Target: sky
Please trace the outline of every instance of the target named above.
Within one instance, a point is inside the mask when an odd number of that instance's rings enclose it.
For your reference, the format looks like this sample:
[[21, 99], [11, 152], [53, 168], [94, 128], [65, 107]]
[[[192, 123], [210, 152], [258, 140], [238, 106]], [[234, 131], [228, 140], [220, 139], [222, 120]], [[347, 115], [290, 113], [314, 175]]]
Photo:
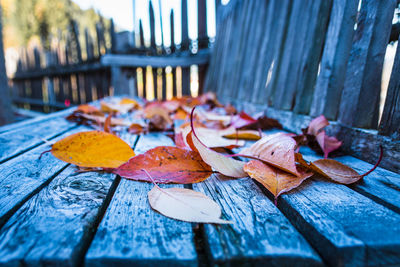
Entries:
[[[104, 16], [108, 18], [113, 18], [115, 25], [121, 29], [138, 32], [138, 19], [143, 19], [143, 28], [145, 35], [145, 39], [149, 39], [150, 36], [148, 12], [149, 8], [149, 0], [72, 0], [83, 9], [93, 8], [99, 12]], [[162, 25], [164, 36], [164, 42], [166, 46], [170, 46], [170, 12], [172, 8], [174, 11], [174, 22], [176, 30], [174, 31], [175, 43], [180, 43], [181, 39], [180, 23], [181, 11], [181, 0], [151, 0], [155, 13], [156, 35], [156, 42], [159, 46], [161, 43], [160, 11], [159, 7], [161, 3], [162, 17]], [[189, 39], [197, 39], [197, 0], [188, 0]], [[215, 0], [206, 0], [207, 10], [207, 32], [210, 37], [215, 37]], [[135, 9], [136, 19], [135, 24], [133, 18]]]

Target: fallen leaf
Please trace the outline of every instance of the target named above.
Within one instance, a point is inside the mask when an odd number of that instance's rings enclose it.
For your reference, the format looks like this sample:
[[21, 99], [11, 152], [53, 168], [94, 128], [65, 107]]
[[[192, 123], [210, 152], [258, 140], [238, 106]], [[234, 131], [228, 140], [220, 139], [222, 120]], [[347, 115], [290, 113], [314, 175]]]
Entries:
[[297, 172], [300, 175], [296, 176], [291, 174], [263, 163], [263, 162], [256, 160], [252, 160], [244, 165], [244, 169], [249, 175], [252, 178], [259, 182], [269, 190], [276, 198], [283, 193], [287, 192], [297, 187], [305, 180], [313, 175], [313, 172], [308, 172], [303, 168], [297, 166]]
[[242, 127], [240, 127], [240, 129], [255, 130], [266, 130], [275, 128], [280, 129], [282, 129], [283, 128], [281, 124], [276, 120], [268, 117], [264, 115], [259, 117], [258, 117], [254, 123], [251, 123]]
[[[306, 143], [314, 150], [320, 153], [319, 149], [321, 149], [324, 155], [324, 159], [328, 157], [329, 153], [339, 148], [342, 144], [342, 142], [333, 137], [326, 135], [324, 128], [329, 125], [329, 121], [322, 115], [320, 115], [312, 120], [307, 128], [303, 131], [306, 137]], [[296, 139], [301, 140], [299, 137]], [[302, 143], [304, 143], [304, 139], [303, 141]]]
[[[202, 127], [196, 127], [196, 134], [199, 139], [202, 140], [202, 143], [209, 148], [226, 147], [224, 148], [232, 149], [238, 147], [244, 146], [245, 142], [246, 141], [240, 140], [234, 140], [226, 138], [223, 137], [223, 136], [225, 132], [220, 130], [214, 129], [210, 129]], [[184, 127], [186, 128], [181, 128], [180, 132], [182, 133], [183, 137], [185, 141], [187, 136], [191, 130], [191, 127]]]
[[190, 189], [178, 188], [161, 188], [156, 185], [148, 194], [149, 203], [152, 208], [167, 217], [187, 222], [202, 223], [231, 224], [232, 222], [226, 220], [220, 219], [221, 213], [221, 209], [218, 204], [205, 195]]
[[196, 132], [193, 126], [193, 116], [195, 108], [192, 109], [191, 116], [191, 131], [188, 136], [192, 141], [194, 147], [198, 152], [203, 160], [205, 162], [217, 171], [227, 176], [239, 178], [248, 176], [243, 170], [245, 162], [234, 159], [233, 158], [224, 156], [224, 155], [214, 151], [209, 148], [202, 143], [196, 134]]
[[149, 120], [149, 129], [152, 130], [166, 130], [171, 128], [173, 124], [173, 122], [169, 115], [168, 111], [160, 106], [154, 105], [153, 106], [149, 106], [144, 109], [144, 117]]
[[[260, 132], [253, 130], [237, 130], [233, 128], [229, 128], [229, 130], [223, 132], [223, 137], [230, 139], [252, 140], [258, 140], [261, 138], [260, 136]], [[261, 136], [265, 136], [265, 134], [261, 133], [262, 134]]]
[[96, 107], [92, 106], [88, 104], [81, 104], [83, 105], [79, 105], [74, 112], [79, 112], [87, 114], [102, 115], [103, 113]]
[[147, 131], [147, 127], [138, 123], [132, 123], [129, 127], [128, 132], [132, 134], [139, 134], [146, 133]]
[[126, 104], [112, 103], [108, 103], [104, 101], [99, 102], [101, 106], [101, 110], [106, 113], [119, 113], [123, 114], [128, 112], [134, 108], [136, 106], [132, 103]]
[[104, 132], [111, 133], [112, 133], [111, 126], [111, 122], [112, 116], [113, 115], [109, 114], [105, 121], [104, 126]]
[[320, 159], [310, 163], [306, 162], [298, 152], [296, 155], [296, 162], [305, 167], [315, 172], [320, 174], [325, 177], [342, 184], [350, 184], [354, 183], [358, 181], [375, 170], [380, 163], [383, 156], [383, 151], [381, 146], [380, 155], [378, 160], [376, 164], [370, 170], [363, 174], [360, 174], [350, 167], [335, 160], [331, 159]]
[[235, 128], [239, 128], [252, 124], [257, 123], [257, 120], [253, 118], [249, 115], [242, 111], [238, 114], [232, 117], [231, 123], [230, 126]]
[[296, 141], [286, 133], [278, 133], [274, 134], [265, 136], [261, 139], [249, 147], [245, 148], [241, 151], [239, 153], [240, 156], [248, 156], [252, 158], [260, 160], [264, 162], [282, 170], [290, 173], [297, 176], [300, 176], [296, 168], [294, 151], [296, 147]]
[[128, 105], [133, 105], [134, 110], [135, 109], [137, 109], [141, 108], [141, 106], [136, 100], [128, 98], [122, 98], [120, 102], [118, 103], [121, 105], [130, 104]]
[[128, 161], [131, 157], [135, 156], [134, 152], [128, 144], [118, 137], [112, 134], [101, 131], [88, 131], [74, 134], [60, 140], [54, 144], [51, 151], [54, 156], [63, 161], [82, 167], [116, 168]]
[[[80, 115], [81, 117], [87, 120], [95, 122], [98, 124], [105, 124], [106, 120], [106, 117], [93, 115], [81, 114]], [[111, 118], [110, 121], [110, 125], [113, 126], [129, 126], [130, 124], [130, 123], [123, 119], [117, 118]]]
[[124, 164], [119, 167], [113, 172], [125, 178], [133, 180], [138, 180], [151, 182], [141, 169], [146, 169], [157, 183], [174, 183], [187, 184], [200, 182], [206, 179], [212, 174], [212, 170], [202, 159], [198, 153], [190, 150], [176, 147], [166, 146], [160, 146], [134, 157]]

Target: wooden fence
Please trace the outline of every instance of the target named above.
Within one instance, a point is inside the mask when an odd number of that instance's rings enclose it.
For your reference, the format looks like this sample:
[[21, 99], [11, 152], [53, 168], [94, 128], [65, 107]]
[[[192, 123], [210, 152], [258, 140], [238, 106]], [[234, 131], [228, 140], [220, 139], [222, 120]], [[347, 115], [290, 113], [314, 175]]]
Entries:
[[[48, 51], [41, 48], [30, 50], [25, 49], [21, 52], [17, 70], [11, 81], [13, 101], [16, 105], [40, 111], [48, 112], [68, 106], [88, 102], [112, 94], [126, 94], [146, 97], [151, 100], [155, 98], [161, 99], [190, 94], [190, 87], [191, 75], [198, 74], [199, 90], [201, 91], [208, 61], [210, 43], [207, 35], [206, 0], [198, 0], [198, 40], [189, 40], [188, 29], [187, 0], [182, 0], [181, 24], [182, 40], [180, 45], [176, 46], [174, 40], [175, 27], [174, 22], [174, 13], [171, 9], [171, 46], [166, 47], [163, 39], [161, 45], [157, 47], [155, 36], [155, 15], [151, 0], [149, 2], [150, 42], [145, 42], [142, 21], [139, 21], [139, 43], [133, 44], [128, 40], [132, 37], [129, 32], [115, 33], [112, 20], [108, 29], [101, 20], [96, 25], [96, 38], [91, 37], [87, 29], [80, 36], [77, 23], [72, 22], [67, 35], [59, 41], [57, 46]], [[191, 73], [191, 66], [196, 66], [198, 71]]]
[[227, 6], [219, 6], [217, 36], [204, 89], [216, 92], [221, 100], [231, 102], [248, 111], [265, 110], [269, 116], [278, 118], [288, 130], [297, 131], [306, 127], [311, 118], [323, 114], [334, 123], [331, 129], [345, 144], [345, 149], [359, 157], [371, 161], [376, 160], [379, 153], [379, 144], [384, 146], [386, 161], [382, 164], [391, 169], [400, 170], [400, 95], [399, 91], [400, 77], [400, 53], [398, 48], [385, 103], [382, 119], [379, 122], [379, 108], [383, 62], [391, 31], [394, 12], [398, 4], [396, 0], [363, 0], [359, 9], [359, 0], [315, 0], [247, 1], [231, 0]]

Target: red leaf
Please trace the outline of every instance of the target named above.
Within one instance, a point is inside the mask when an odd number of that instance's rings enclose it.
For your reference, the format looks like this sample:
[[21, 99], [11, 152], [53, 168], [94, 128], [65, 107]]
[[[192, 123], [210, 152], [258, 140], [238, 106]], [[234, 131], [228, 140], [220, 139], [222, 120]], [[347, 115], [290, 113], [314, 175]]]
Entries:
[[114, 170], [114, 173], [128, 179], [151, 182], [148, 176], [144, 173], [142, 169], [146, 169], [153, 178], [156, 183], [176, 183], [187, 184], [200, 182], [208, 178], [212, 173], [211, 168], [205, 163], [197, 152], [170, 146], [160, 146], [146, 152], [146, 153], [138, 155], [132, 158], [126, 163]]

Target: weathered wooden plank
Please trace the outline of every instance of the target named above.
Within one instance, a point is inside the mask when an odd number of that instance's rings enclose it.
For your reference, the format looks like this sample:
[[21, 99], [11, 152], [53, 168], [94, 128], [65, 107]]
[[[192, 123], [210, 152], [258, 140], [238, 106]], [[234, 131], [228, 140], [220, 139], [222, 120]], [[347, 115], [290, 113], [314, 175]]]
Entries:
[[[57, 159], [49, 153], [43, 155], [41, 159], [39, 159], [40, 154], [50, 148], [47, 144], [43, 144], [23, 154], [0, 165], [0, 228], [7, 220], [22, 204], [43, 187], [53, 178], [65, 168], [68, 164]], [[71, 134], [88, 128], [80, 127], [55, 138], [54, 140], [58, 140]]]
[[[97, 172], [76, 173], [76, 167], [68, 166], [38, 193], [28, 200], [7, 222], [0, 231], [0, 264], [15, 265], [44, 265], [75, 266], [81, 263], [88, 245], [93, 235], [93, 231], [97, 226], [116, 187], [118, 179], [114, 181], [115, 174]], [[128, 135], [127, 140], [132, 146], [135, 142], [136, 136]]]
[[205, 49], [196, 54], [184, 56], [185, 55], [175, 56], [152, 56], [130, 55], [104, 55], [101, 59], [101, 63], [107, 66], [113, 65], [114, 66], [139, 67], [145, 67], [149, 65], [153, 67], [164, 67], [171, 66], [175, 67], [179, 66], [186, 67], [190, 67], [190, 65], [203, 65], [208, 63], [209, 57], [209, 50]]
[[242, 72], [239, 78], [237, 86], [236, 94], [238, 99], [243, 99], [243, 100], [251, 98], [251, 94], [247, 93], [252, 89], [254, 90], [254, 74], [256, 67], [257, 69], [256, 63], [257, 55], [260, 50], [261, 39], [263, 35], [262, 32], [261, 25], [264, 25], [264, 20], [266, 17], [266, 10], [267, 10], [265, 1], [258, 1], [252, 9], [253, 13], [250, 23], [250, 28], [248, 31], [247, 44], [245, 50], [242, 51], [243, 55], [242, 54], [243, 59]]
[[[385, 135], [391, 135], [393, 139], [398, 140], [400, 139], [400, 45], [397, 46], [396, 54], [389, 84], [383, 112], [380, 124], [379, 133]], [[400, 43], [398, 40], [398, 44]]]
[[42, 121], [46, 121], [57, 117], [62, 117], [70, 114], [76, 108], [70, 108], [64, 110], [45, 115], [30, 119], [18, 122], [6, 125], [0, 127], [0, 133], [2, 133], [8, 131], [17, 129], [27, 125], [33, 125], [37, 123]]
[[[197, 265], [197, 255], [193, 241], [194, 237], [191, 224], [171, 219], [163, 216], [152, 210], [149, 205], [147, 199], [147, 194], [154, 185], [147, 183], [122, 179], [117, 189], [93, 240], [85, 259], [86, 266], [133, 265], [151, 265], [160, 264], [168, 266], [175, 265]], [[173, 141], [169, 138], [162, 134], [153, 133], [141, 136], [135, 148], [136, 154], [142, 153], [159, 145], [173, 145]], [[174, 185], [174, 187], [182, 187], [182, 185]]]
[[313, 96], [313, 101], [310, 110], [311, 116], [317, 116], [323, 114], [329, 119], [335, 119], [337, 114], [338, 106], [340, 99], [345, 77], [347, 64], [352, 44], [354, 32], [354, 25], [356, 20], [357, 8], [359, 0], [334, 0], [332, 6], [327, 33], [321, 62], [320, 73], [317, 79], [316, 85]]
[[278, 202], [278, 206], [320, 254], [323, 259], [330, 265], [369, 266], [399, 264], [400, 260], [400, 227], [398, 223], [400, 215], [343, 185], [336, 184], [323, 180], [307, 180], [302, 186], [282, 196]]
[[58, 117], [51, 120], [47, 120], [39, 122], [33, 125], [29, 124], [23, 127], [8, 131], [0, 134], [0, 163], [7, 161], [7, 160], [28, 150], [43, 143], [45, 139], [49, 140], [75, 127], [75, 124], [71, 123], [67, 121], [63, 118]]
[[[257, 103], [266, 103], [270, 106], [272, 106], [275, 92], [275, 86], [278, 80], [282, 64], [283, 56], [285, 52], [285, 44], [290, 21], [290, 16], [292, 11], [293, 5], [291, 1], [286, 1], [281, 4], [277, 3], [274, 7], [274, 18], [271, 22], [273, 27], [271, 37], [268, 42], [267, 55], [263, 75], [259, 85], [258, 94], [254, 94], [253, 100]], [[276, 27], [274, 22], [275, 20], [277, 25]]]
[[96, 175], [90, 173], [75, 174], [75, 167], [70, 166], [52, 180], [48, 186], [44, 188], [25, 203], [7, 222], [0, 231], [0, 264], [9, 265], [18, 265], [35, 266], [39, 265], [76, 266], [81, 260], [87, 244], [87, 237], [91, 235], [102, 209], [102, 204], [105, 200], [108, 192], [112, 186], [113, 179], [115, 175], [106, 173]]
[[288, 25], [288, 31], [280, 69], [279, 77], [274, 89], [274, 107], [278, 109], [288, 110], [292, 110], [294, 102], [294, 98], [296, 93], [296, 87], [299, 77], [299, 67], [302, 61], [302, 56], [306, 49], [307, 43], [311, 41], [307, 39], [307, 31], [310, 26], [310, 18], [312, 16], [312, 6], [320, 1], [294, 1], [290, 17], [290, 21]]
[[[374, 172], [363, 178], [363, 180], [349, 187], [381, 204], [399, 213], [400, 213], [400, 175], [378, 167]], [[343, 156], [339, 157], [335, 157], [334, 159], [353, 168], [360, 173], [364, 173], [371, 169], [374, 166], [371, 164], [351, 156]], [[300, 150], [306, 160], [313, 161], [323, 158], [322, 156], [318, 155], [313, 151], [307, 147], [302, 147]]]
[[298, 81], [296, 88], [294, 112], [298, 113], [307, 114], [309, 113], [310, 108], [314, 91], [315, 83], [318, 73], [319, 64], [324, 44], [332, 2], [331, 0], [323, 0], [319, 1], [314, 1], [309, 21], [309, 27], [307, 33], [307, 40], [301, 63], [298, 70]]
[[204, 225], [204, 231], [205, 243], [212, 265], [221, 265], [234, 266], [244, 264], [249, 266], [266, 264], [275, 266], [286, 265], [318, 265], [322, 264], [318, 256], [305, 240], [273, 204], [249, 178], [235, 179], [230, 179], [221, 175], [214, 175], [202, 183], [193, 184], [193, 189], [204, 193], [212, 198], [221, 206], [223, 213], [223, 218], [233, 221], [233, 225], [223, 225], [217, 226], [208, 224]]
[[362, 2], [361, 9], [354, 40], [348, 64], [344, 86], [342, 94], [338, 117], [339, 121], [346, 125], [351, 126], [367, 128], [376, 128], [377, 126], [379, 113], [378, 112], [381, 83], [381, 77], [384, 57], [389, 37], [394, 11], [396, 4], [396, 0], [380, 1], [369, 0]]

